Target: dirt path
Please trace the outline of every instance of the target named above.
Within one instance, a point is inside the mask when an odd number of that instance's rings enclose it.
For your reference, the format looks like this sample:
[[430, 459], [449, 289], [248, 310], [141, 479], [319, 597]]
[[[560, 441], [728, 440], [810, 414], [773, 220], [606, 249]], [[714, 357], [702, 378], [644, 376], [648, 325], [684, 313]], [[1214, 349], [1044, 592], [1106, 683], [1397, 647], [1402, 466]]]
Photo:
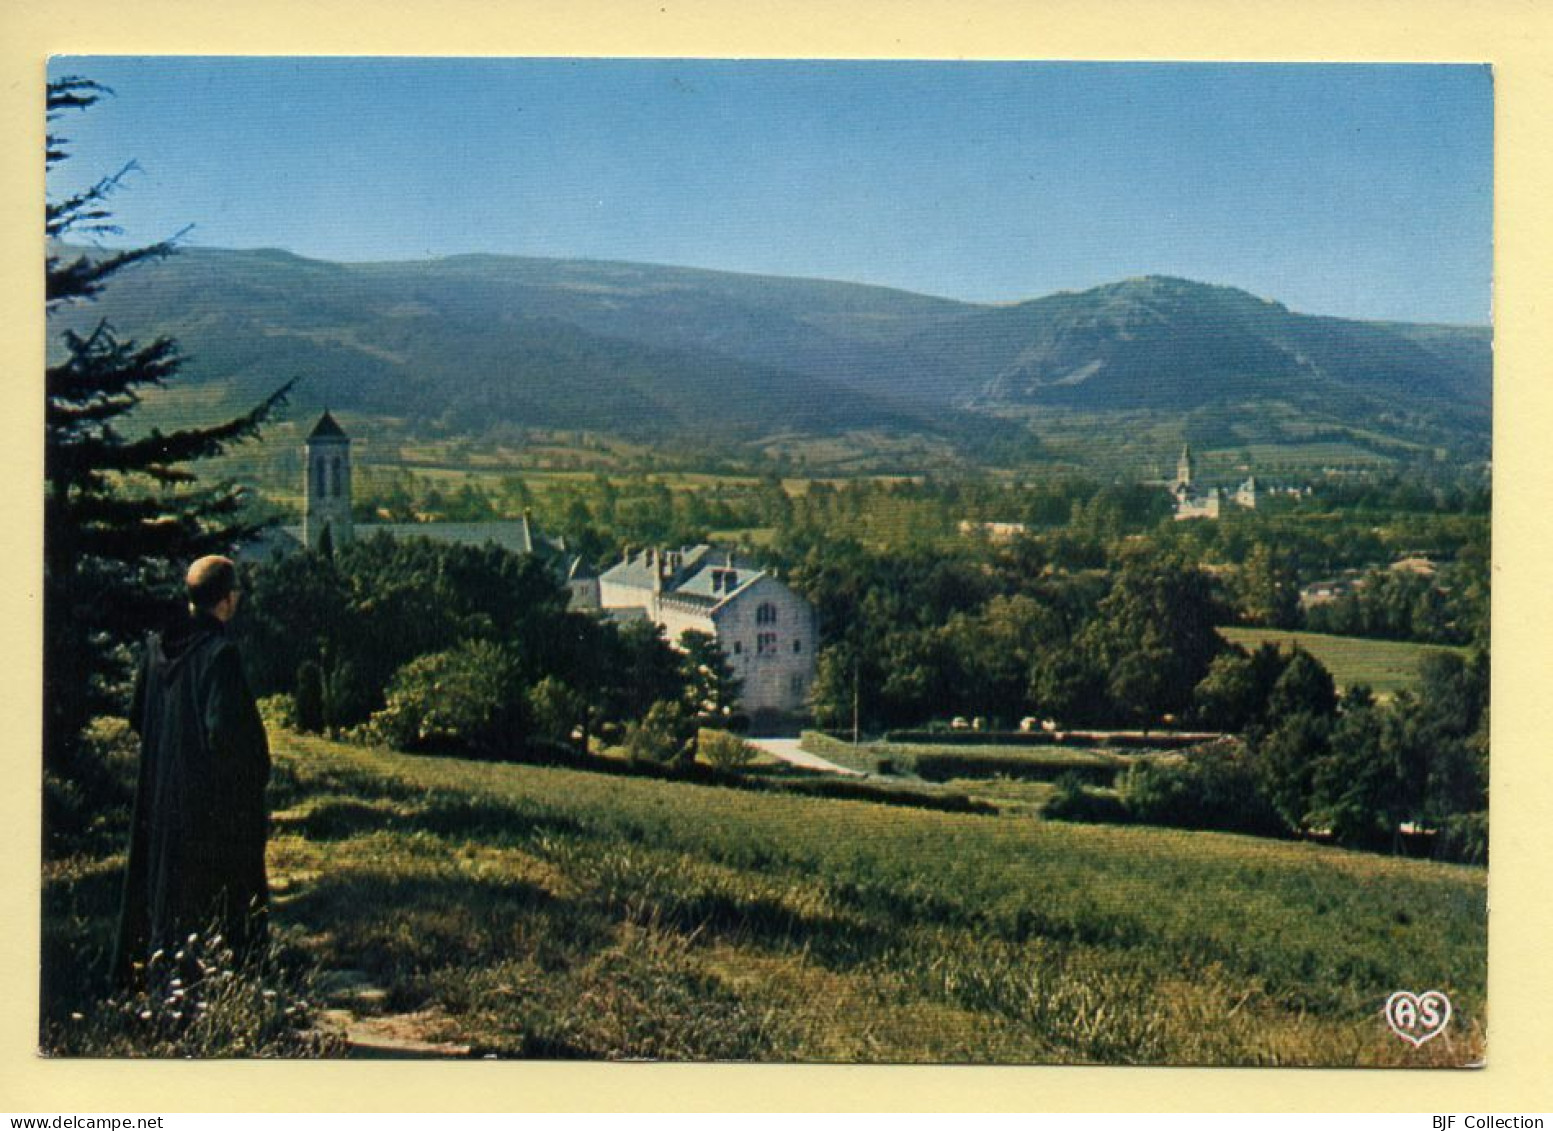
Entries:
[[753, 737], [747, 739], [751, 744], [784, 762], [797, 767], [859, 778], [869, 776], [860, 771], [841, 766], [801, 749], [799, 745], [800, 740], [792, 738], [765, 738]]
[[470, 1057], [471, 1051], [467, 1045], [428, 1039], [444, 1016], [431, 1010], [395, 1014], [382, 1012], [388, 995], [359, 971], [336, 971], [326, 976], [325, 994], [330, 1007], [321, 1014], [322, 1025], [343, 1037], [348, 1046], [347, 1057], [358, 1059], [441, 1059]]

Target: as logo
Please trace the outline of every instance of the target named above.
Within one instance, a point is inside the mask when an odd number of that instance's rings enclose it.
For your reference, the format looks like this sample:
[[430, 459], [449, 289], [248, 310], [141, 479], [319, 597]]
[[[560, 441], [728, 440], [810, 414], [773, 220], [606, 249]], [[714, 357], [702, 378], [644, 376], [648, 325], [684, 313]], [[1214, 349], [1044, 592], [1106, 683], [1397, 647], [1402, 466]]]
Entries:
[[1417, 1047], [1441, 1033], [1449, 1022], [1451, 1015], [1451, 1007], [1448, 997], [1443, 992], [1431, 990], [1419, 995], [1403, 991], [1392, 994], [1385, 1003], [1385, 1016], [1388, 1024], [1397, 1036]]

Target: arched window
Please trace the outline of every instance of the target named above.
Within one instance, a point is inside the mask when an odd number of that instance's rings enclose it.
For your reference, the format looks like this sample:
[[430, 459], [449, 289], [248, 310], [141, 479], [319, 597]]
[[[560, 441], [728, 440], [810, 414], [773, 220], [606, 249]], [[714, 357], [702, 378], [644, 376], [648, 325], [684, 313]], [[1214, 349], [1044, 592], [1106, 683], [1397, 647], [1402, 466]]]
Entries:
[[314, 495], [320, 498], [327, 497], [327, 467], [323, 460], [319, 460], [314, 464], [315, 476]]
[[337, 457], [331, 461], [332, 469], [332, 495], [337, 498], [343, 496], [343, 475], [342, 460]]
[[769, 602], [765, 602], [758, 606], [756, 614], [756, 619], [758, 624], [772, 624], [776, 622], [777, 618], [777, 610], [775, 605]]

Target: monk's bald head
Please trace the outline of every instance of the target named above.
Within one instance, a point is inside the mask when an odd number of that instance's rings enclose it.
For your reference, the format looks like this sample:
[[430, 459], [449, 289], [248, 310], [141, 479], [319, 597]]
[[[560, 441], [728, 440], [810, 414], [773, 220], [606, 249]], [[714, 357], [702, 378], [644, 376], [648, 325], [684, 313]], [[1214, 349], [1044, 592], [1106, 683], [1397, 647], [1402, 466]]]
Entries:
[[186, 578], [187, 592], [191, 606], [198, 611], [212, 612], [236, 590], [236, 569], [234, 563], [228, 558], [216, 555], [210, 555], [197, 560], [190, 566]]

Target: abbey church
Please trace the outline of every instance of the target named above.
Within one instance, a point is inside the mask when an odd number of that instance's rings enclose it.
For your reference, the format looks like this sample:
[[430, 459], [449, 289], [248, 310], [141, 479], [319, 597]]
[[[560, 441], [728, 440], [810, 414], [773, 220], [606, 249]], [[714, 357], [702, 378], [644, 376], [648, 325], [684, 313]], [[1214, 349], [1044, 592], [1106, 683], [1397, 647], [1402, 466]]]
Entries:
[[1220, 517], [1224, 504], [1229, 501], [1244, 509], [1256, 509], [1258, 490], [1255, 478], [1250, 476], [1233, 493], [1214, 487], [1205, 490], [1194, 482], [1194, 462], [1189, 445], [1184, 447], [1178, 461], [1176, 476], [1168, 485], [1174, 501], [1174, 517], [1177, 521], [1200, 518], [1215, 519]]
[[[492, 544], [523, 556], [535, 552], [537, 543], [527, 516], [521, 519], [465, 523], [448, 522], [356, 524], [352, 515], [350, 439], [329, 411], [325, 410], [304, 442], [304, 501], [302, 525], [274, 527], [238, 551], [239, 561], [262, 561], [296, 552], [304, 547], [315, 550], [325, 545], [343, 546], [359, 536], [369, 537], [382, 534], [392, 538], [420, 537], [436, 542], [477, 546]], [[539, 540], [537, 546], [563, 554], [566, 546], [558, 540]]]
[[741, 682], [740, 707], [757, 718], [787, 718], [805, 714], [816, 668], [818, 625], [812, 605], [764, 569], [729, 552], [702, 545], [670, 551], [650, 549], [631, 555], [596, 577], [560, 540], [536, 535], [528, 518], [465, 523], [355, 523], [352, 514], [350, 439], [329, 411], [323, 412], [304, 444], [304, 506], [301, 526], [272, 527], [237, 552], [238, 560], [257, 563], [308, 549], [343, 546], [359, 537], [424, 538], [436, 542], [475, 546], [494, 545], [521, 556], [539, 552], [553, 559], [570, 593], [570, 607], [623, 621], [646, 619], [660, 626], [671, 644], [689, 629], [717, 638], [734, 674]]

